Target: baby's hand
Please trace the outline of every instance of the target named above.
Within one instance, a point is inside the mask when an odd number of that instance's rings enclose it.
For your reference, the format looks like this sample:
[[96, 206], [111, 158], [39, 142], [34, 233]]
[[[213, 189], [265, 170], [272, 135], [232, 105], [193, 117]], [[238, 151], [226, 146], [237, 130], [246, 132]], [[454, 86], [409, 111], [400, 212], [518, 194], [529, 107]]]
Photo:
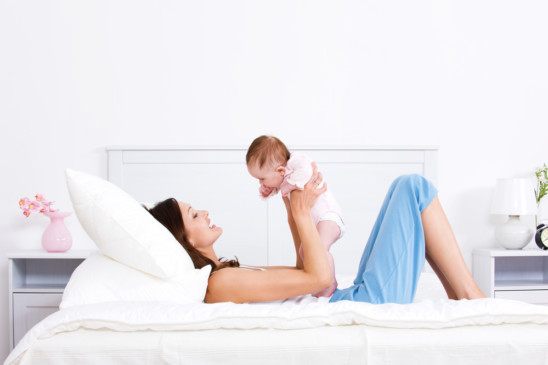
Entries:
[[261, 185], [259, 191], [262, 198], [267, 198], [272, 194], [273, 190], [273, 188], [268, 187]]

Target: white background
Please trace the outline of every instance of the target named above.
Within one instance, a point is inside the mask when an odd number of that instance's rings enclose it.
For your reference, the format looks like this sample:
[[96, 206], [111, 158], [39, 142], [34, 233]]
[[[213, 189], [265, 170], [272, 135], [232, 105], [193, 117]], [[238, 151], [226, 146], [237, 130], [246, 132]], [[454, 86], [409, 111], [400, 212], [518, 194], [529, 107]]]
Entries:
[[[65, 166], [106, 177], [106, 145], [247, 145], [259, 134], [274, 134], [290, 145], [439, 145], [439, 187], [442, 201], [469, 265], [473, 248], [495, 246], [493, 230], [500, 218], [489, 215], [489, 206], [496, 177], [531, 176], [535, 168], [548, 161], [547, 133], [548, 107], [548, 4], [544, 1], [325, 1], [321, 0], [233, 1], [0, 0], [0, 253], [23, 249], [40, 249], [40, 237], [48, 219], [37, 214], [25, 219], [17, 205], [18, 198], [42, 192], [64, 210], [71, 209], [63, 178]], [[0, 359], [8, 354], [8, 294], [0, 296]], [[73, 216], [66, 220], [78, 249], [93, 247]], [[0, 293], [7, 293], [7, 260], [0, 259]]]

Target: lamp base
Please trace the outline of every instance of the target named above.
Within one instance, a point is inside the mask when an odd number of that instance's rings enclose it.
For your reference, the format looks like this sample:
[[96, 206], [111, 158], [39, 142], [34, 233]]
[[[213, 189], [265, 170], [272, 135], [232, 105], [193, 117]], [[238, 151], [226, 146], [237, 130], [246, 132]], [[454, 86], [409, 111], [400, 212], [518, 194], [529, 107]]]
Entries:
[[500, 245], [505, 248], [514, 250], [521, 249], [529, 244], [533, 236], [534, 230], [521, 222], [518, 215], [510, 215], [508, 221], [502, 225], [498, 226], [495, 230], [495, 236], [499, 244]]

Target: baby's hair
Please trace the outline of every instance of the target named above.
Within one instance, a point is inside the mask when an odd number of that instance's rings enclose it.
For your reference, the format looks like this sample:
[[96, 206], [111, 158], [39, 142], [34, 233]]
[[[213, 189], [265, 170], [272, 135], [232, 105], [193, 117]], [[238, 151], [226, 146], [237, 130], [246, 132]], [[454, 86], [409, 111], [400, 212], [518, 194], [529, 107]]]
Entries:
[[256, 162], [259, 164], [259, 168], [262, 168], [266, 163], [275, 162], [285, 163], [290, 157], [290, 152], [282, 141], [275, 137], [263, 135], [264, 136], [257, 137], [251, 144], [248, 149], [246, 156], [246, 163], [248, 166], [252, 163]]

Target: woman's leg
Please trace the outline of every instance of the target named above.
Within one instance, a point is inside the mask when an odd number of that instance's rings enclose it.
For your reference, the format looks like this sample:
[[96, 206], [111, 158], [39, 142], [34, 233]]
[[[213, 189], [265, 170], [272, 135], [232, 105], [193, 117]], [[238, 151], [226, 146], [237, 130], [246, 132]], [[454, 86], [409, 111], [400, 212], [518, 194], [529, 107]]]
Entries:
[[448, 282], [444, 275], [436, 264], [433, 260], [429, 255], [427, 251], [426, 253], [426, 259], [440, 280], [446, 292], [449, 299], [458, 299], [458, 298], [453, 289]]
[[395, 180], [388, 192], [363, 253], [358, 272], [353, 286], [345, 289], [337, 289], [333, 295], [330, 301], [346, 300], [361, 301], [373, 303], [384, 303], [388, 302], [403, 303], [409, 303], [413, 300], [418, 282], [425, 260], [425, 241], [421, 218], [421, 213], [431, 202], [437, 194], [436, 188], [426, 179], [419, 175], [404, 175]]
[[447, 218], [437, 197], [435, 197], [427, 208], [422, 211], [422, 218], [425, 238], [426, 254], [433, 263], [432, 267], [440, 279], [450, 299], [473, 299], [486, 297], [476, 284], [464, 260], [454, 234]]

